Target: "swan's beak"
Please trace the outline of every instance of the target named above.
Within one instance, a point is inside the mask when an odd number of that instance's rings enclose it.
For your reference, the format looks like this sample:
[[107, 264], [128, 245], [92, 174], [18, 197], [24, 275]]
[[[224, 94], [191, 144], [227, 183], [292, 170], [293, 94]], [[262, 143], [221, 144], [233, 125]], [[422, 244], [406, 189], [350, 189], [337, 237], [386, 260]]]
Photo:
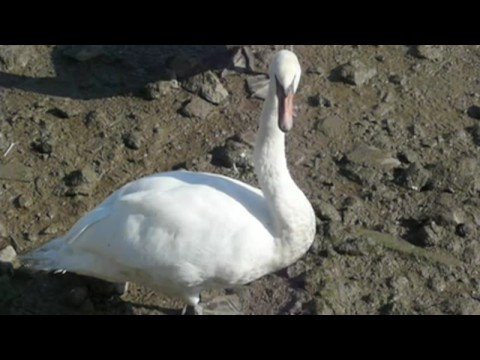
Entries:
[[286, 133], [292, 129], [293, 125], [293, 120], [295, 116], [294, 99], [294, 93], [292, 92], [285, 96], [279, 96], [279, 126], [280, 130]]

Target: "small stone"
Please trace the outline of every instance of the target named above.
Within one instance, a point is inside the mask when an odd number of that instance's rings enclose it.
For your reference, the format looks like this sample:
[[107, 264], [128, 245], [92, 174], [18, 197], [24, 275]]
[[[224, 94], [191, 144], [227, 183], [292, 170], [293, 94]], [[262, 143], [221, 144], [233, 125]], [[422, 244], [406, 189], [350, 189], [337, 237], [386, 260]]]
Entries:
[[431, 247], [436, 246], [439, 244], [442, 237], [442, 228], [438, 226], [434, 221], [433, 221], [423, 226], [419, 231], [417, 238], [419, 242], [419, 245], [426, 247]]
[[427, 285], [430, 289], [438, 293], [439, 293], [443, 292], [446, 288], [446, 285], [444, 281], [440, 278], [436, 277], [433, 277], [428, 280]]
[[87, 114], [85, 118], [85, 125], [88, 127], [93, 125], [97, 125], [103, 126], [101, 125], [106, 125], [107, 121], [107, 120], [106, 116], [104, 112], [100, 110], [94, 110], [87, 113]]
[[139, 149], [141, 145], [140, 138], [137, 134], [133, 133], [127, 133], [122, 136], [122, 139], [125, 146], [126, 147], [133, 150], [137, 150]]
[[184, 83], [184, 88], [189, 91], [198, 95], [208, 101], [216, 105], [222, 103], [229, 95], [227, 90], [223, 86], [217, 76], [211, 71], [207, 71], [207, 72], [193, 76]]
[[404, 163], [410, 164], [417, 163], [419, 162], [419, 158], [418, 154], [414, 151], [410, 149], [404, 149], [406, 150], [402, 150], [398, 155], [399, 160]]
[[443, 47], [440, 45], [417, 45], [414, 49], [413, 53], [417, 57], [421, 59], [427, 59], [433, 61], [439, 60], [442, 58], [443, 52]]
[[337, 78], [342, 81], [349, 84], [359, 86], [365, 84], [375, 76], [376, 76], [377, 72], [376, 68], [372, 67], [368, 67], [359, 60], [354, 60], [341, 66], [334, 70], [334, 78]]
[[147, 84], [145, 87], [143, 92], [147, 100], [152, 100], [159, 99], [164, 96], [170, 93], [172, 89], [175, 89], [179, 87], [178, 83], [175, 79], [170, 81], [159, 81]]
[[431, 177], [431, 173], [423, 168], [419, 163], [412, 163], [408, 168], [403, 171], [401, 171], [399, 176], [397, 177], [397, 181], [403, 186], [409, 189], [416, 191], [422, 191], [428, 189]]
[[467, 111], [468, 116], [475, 119], [480, 119], [480, 107], [478, 106], [472, 105], [474, 106], [470, 106]]
[[96, 173], [89, 167], [85, 167], [84, 169], [78, 170], [73, 171], [65, 176], [63, 180], [66, 186], [71, 187], [67, 191], [67, 195], [88, 195], [92, 192], [98, 181], [98, 177]]
[[206, 119], [211, 112], [215, 109], [210, 103], [205, 101], [198, 97], [194, 97], [180, 109], [180, 113], [184, 116], [191, 118]]
[[33, 201], [30, 197], [21, 195], [19, 195], [16, 199], [15, 197], [14, 203], [17, 208], [21, 208], [25, 209], [30, 207], [33, 203]]
[[403, 86], [406, 84], [406, 80], [405, 76], [403, 76], [396, 74], [391, 74], [393, 75], [389, 76], [389, 81], [394, 84]]
[[249, 94], [253, 97], [264, 100], [268, 97], [269, 81], [270, 81], [268, 77], [264, 75], [257, 75], [255, 76], [249, 76], [246, 81]]
[[341, 217], [338, 211], [330, 204], [322, 200], [315, 200], [311, 202], [316, 214], [321, 220], [326, 221], [332, 221], [337, 222], [341, 221]]
[[46, 112], [58, 118], [65, 119], [71, 118], [72, 117], [78, 114], [78, 111], [72, 110], [72, 108], [67, 106], [65, 107], [55, 107], [51, 109], [50, 109]]
[[461, 237], [464, 238], [468, 237], [471, 234], [473, 230], [471, 225], [469, 224], [458, 224], [456, 228], [456, 234]]
[[88, 296], [88, 289], [85, 287], [77, 287], [70, 290], [65, 299], [67, 304], [76, 308], [80, 307], [87, 298]]
[[332, 104], [330, 100], [323, 96], [319, 94], [312, 96], [307, 99], [309, 105], [313, 107], [324, 107], [328, 108], [332, 106]]
[[34, 141], [31, 145], [33, 150], [41, 154], [46, 154], [48, 155], [52, 153], [53, 149], [52, 144], [47, 139], [43, 138]]
[[212, 164], [216, 166], [220, 166], [230, 168], [240, 167], [240, 168], [248, 170], [253, 169], [253, 153], [251, 147], [245, 144], [238, 142], [233, 139], [227, 139], [225, 146], [215, 148], [212, 152]]
[[17, 254], [14, 248], [10, 245], [8, 245], [8, 246], [1, 250], [0, 251], [0, 262], [9, 263], [11, 263], [16, 259], [17, 255]]
[[346, 156], [347, 161], [352, 163], [369, 167], [372, 166], [378, 166], [386, 168], [393, 168], [397, 167], [401, 164], [399, 160], [394, 158], [388, 153], [383, 150], [370, 146], [363, 144], [359, 144], [349, 153]]
[[347, 123], [341, 118], [339, 116], [333, 115], [319, 121], [316, 125], [316, 129], [322, 132], [326, 136], [333, 139], [336, 139], [343, 136], [347, 129]]

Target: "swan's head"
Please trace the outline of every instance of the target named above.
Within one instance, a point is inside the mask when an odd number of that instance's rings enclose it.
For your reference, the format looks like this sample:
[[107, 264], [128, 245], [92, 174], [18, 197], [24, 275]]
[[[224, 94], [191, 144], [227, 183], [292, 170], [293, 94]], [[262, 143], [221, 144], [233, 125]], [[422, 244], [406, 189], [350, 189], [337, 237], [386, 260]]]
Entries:
[[292, 129], [293, 125], [293, 120], [295, 116], [294, 105], [294, 96], [297, 90], [301, 76], [301, 68], [297, 57], [293, 52], [286, 50], [282, 50], [275, 55], [270, 67], [270, 77], [275, 88], [279, 106], [278, 123], [280, 130], [286, 133]]

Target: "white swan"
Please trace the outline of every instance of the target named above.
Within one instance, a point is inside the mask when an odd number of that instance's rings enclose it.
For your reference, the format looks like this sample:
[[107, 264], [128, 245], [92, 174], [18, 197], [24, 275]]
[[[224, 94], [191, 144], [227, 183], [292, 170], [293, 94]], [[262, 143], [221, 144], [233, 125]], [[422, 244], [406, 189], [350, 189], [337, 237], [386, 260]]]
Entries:
[[276, 54], [270, 67], [270, 80], [268, 97], [264, 105], [255, 147], [255, 169], [262, 190], [236, 180], [219, 175], [181, 171], [157, 174], [129, 183], [111, 195], [101, 204], [78, 221], [67, 234], [48, 243], [39, 249], [20, 258], [27, 267], [45, 271], [62, 270], [95, 277], [113, 282], [133, 282], [144, 285], [168, 295], [180, 297], [198, 313], [202, 311], [199, 301], [201, 291], [208, 288], [226, 288], [246, 284], [262, 276], [288, 266], [305, 254], [313, 242], [315, 233], [315, 216], [309, 201], [292, 179], [288, 170], [285, 154], [285, 135], [293, 126], [293, 98], [301, 78], [301, 69], [296, 54], [283, 50]]

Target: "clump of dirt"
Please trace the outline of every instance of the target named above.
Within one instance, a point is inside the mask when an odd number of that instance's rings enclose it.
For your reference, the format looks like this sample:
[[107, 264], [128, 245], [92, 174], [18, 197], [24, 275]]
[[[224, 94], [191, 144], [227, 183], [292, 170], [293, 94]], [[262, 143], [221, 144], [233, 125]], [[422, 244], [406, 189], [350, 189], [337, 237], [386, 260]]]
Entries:
[[[238, 293], [245, 314], [480, 314], [480, 169], [479, 165], [480, 46], [301, 46], [294, 46], [304, 71], [297, 99], [300, 115], [288, 140], [288, 160], [292, 175], [314, 205], [317, 216], [317, 233], [314, 245], [300, 261], [284, 270], [227, 293]], [[257, 186], [251, 160], [252, 145], [262, 104], [262, 93], [269, 59], [281, 46], [0, 46], [0, 250], [10, 246], [18, 253], [25, 253], [66, 232], [77, 220], [123, 184], [152, 173], [182, 168], [224, 174]], [[4, 266], [0, 267], [0, 314], [176, 314], [184, 304], [133, 284], [123, 296], [106, 283], [71, 274], [61, 275], [32, 273]], [[203, 295], [206, 300], [224, 292], [214, 290]]]

